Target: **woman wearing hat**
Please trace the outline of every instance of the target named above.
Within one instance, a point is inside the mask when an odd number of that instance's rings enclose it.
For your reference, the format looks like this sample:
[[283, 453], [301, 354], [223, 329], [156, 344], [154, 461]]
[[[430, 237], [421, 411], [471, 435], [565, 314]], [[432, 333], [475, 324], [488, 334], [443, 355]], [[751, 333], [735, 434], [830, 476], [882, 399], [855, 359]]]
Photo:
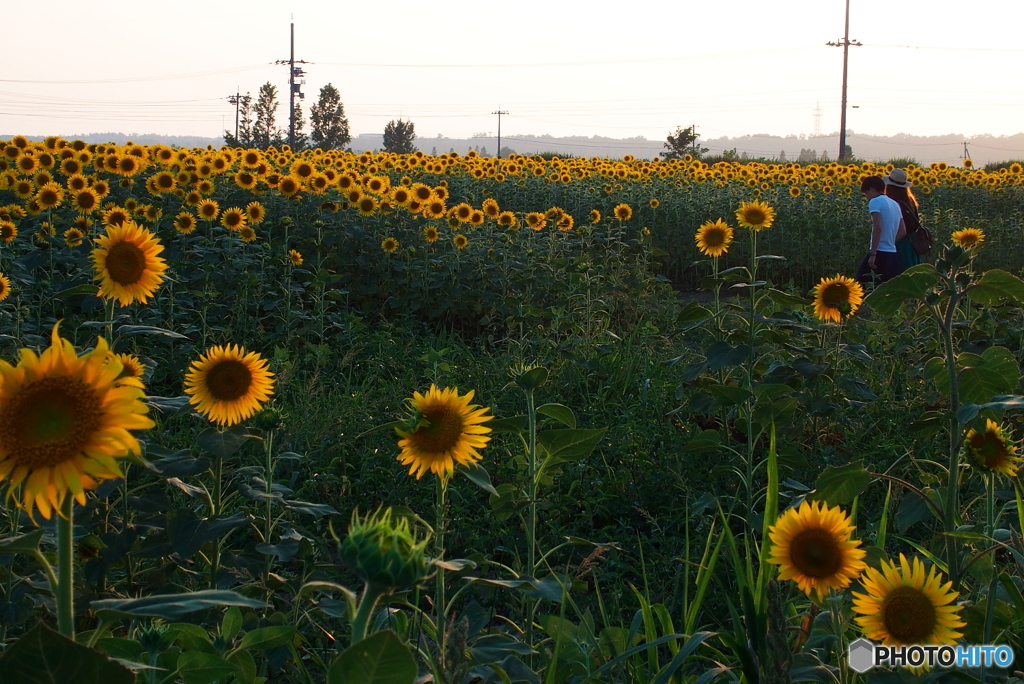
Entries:
[[897, 255], [903, 271], [921, 262], [921, 255], [916, 252], [912, 245], [911, 236], [920, 228], [919, 205], [911, 188], [913, 183], [909, 181], [906, 172], [902, 169], [893, 169], [888, 176], [883, 178], [885, 185], [885, 195], [898, 203], [900, 207], [906, 228], [906, 236], [896, 242]]

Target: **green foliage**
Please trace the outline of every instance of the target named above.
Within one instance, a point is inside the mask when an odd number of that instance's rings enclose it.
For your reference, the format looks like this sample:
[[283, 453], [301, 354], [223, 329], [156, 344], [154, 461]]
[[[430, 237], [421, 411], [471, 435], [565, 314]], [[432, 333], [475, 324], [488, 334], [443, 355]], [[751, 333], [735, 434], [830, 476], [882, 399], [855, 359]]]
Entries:
[[700, 136], [694, 131], [694, 125], [686, 128], [677, 127], [675, 133], [668, 136], [664, 147], [668, 150], [659, 154], [665, 160], [682, 159], [687, 155], [693, 158], [700, 158], [708, 149], [700, 146], [697, 141]]
[[330, 83], [320, 89], [318, 102], [311, 107], [311, 131], [310, 138], [312, 146], [324, 150], [331, 150], [344, 149], [351, 140], [348, 120], [345, 115], [339, 91]]
[[3, 673], [4, 681], [20, 684], [65, 684], [70, 681], [79, 684], [133, 684], [136, 678], [129, 669], [88, 647], [62, 636], [40, 623], [9, 647], [0, 658], [0, 669]]
[[390, 630], [384, 630], [346, 649], [332, 665], [328, 673], [327, 680], [328, 684], [411, 684], [416, 678], [417, 670], [415, 661], [407, 646]]
[[416, 150], [415, 142], [415, 125], [410, 121], [403, 121], [399, 119], [390, 121], [386, 124], [383, 135], [383, 150], [389, 152], [399, 154], [410, 154]]

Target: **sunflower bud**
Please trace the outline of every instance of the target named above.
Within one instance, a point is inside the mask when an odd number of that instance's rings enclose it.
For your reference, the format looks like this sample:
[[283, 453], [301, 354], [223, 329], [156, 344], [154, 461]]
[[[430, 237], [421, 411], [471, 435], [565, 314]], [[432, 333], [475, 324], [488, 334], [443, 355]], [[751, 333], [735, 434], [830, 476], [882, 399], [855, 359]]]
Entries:
[[405, 590], [414, 587], [427, 573], [427, 564], [424, 552], [428, 539], [417, 540], [407, 518], [393, 518], [392, 509], [388, 508], [360, 519], [356, 511], [349, 526], [349, 534], [340, 547], [340, 556], [366, 584], [379, 589]]

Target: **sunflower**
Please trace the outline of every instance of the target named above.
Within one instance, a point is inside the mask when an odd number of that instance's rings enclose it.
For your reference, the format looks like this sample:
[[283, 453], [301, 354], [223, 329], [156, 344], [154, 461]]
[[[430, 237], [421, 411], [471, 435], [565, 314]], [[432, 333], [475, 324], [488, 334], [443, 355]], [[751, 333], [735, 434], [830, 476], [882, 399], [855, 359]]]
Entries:
[[266, 210], [260, 202], [254, 201], [246, 205], [245, 209], [245, 213], [249, 223], [256, 225], [261, 224], [266, 215]]
[[106, 235], [96, 238], [95, 242], [100, 246], [91, 252], [96, 274], [93, 279], [101, 281], [98, 295], [110, 299], [117, 299], [122, 306], [138, 301], [144, 303], [153, 295], [163, 279], [163, 273], [168, 269], [165, 260], [158, 256], [164, 249], [153, 233], [127, 219], [122, 225], [106, 227]]
[[91, 188], [87, 187], [72, 193], [71, 204], [79, 213], [84, 214], [88, 213], [96, 209], [100, 203], [100, 199], [97, 193]]
[[176, 215], [173, 221], [174, 227], [178, 232], [186, 235], [191, 233], [196, 229], [197, 223], [196, 216], [187, 211], [183, 211]]
[[478, 209], [474, 209], [471, 213], [469, 219], [470, 225], [475, 226], [480, 226], [485, 222], [486, 218], [484, 212]]
[[393, 253], [398, 250], [399, 246], [399, 241], [392, 237], [386, 237], [381, 243], [381, 247], [384, 252], [389, 253]]
[[290, 175], [294, 176], [301, 179], [307, 179], [313, 176], [316, 171], [316, 167], [308, 161], [300, 160], [293, 163], [290, 168]]
[[656, 198], [652, 198], [649, 203], [649, 206], [653, 209], [657, 209], [660, 205], [660, 201]]
[[401, 206], [406, 206], [412, 198], [412, 196], [407, 188], [399, 186], [393, 189], [391, 193], [391, 197], [392, 201]]
[[429, 470], [446, 481], [454, 472], [455, 464], [468, 465], [481, 459], [478, 449], [485, 447], [491, 438], [486, 435], [492, 431], [483, 424], [492, 419], [487, 413], [489, 409], [470, 404], [475, 391], [460, 396], [457, 388], [439, 389], [432, 384], [426, 395], [415, 391], [410, 403], [417, 419], [415, 427], [410, 430], [395, 429], [401, 438], [397, 444], [402, 450], [398, 458], [399, 462], [410, 467], [409, 473], [419, 479]]
[[35, 196], [36, 201], [43, 210], [58, 207], [63, 199], [64, 190], [57, 183], [49, 182], [41, 186]]
[[439, 238], [439, 231], [435, 226], [431, 225], [424, 228], [424, 238], [428, 243], [432, 243], [436, 242]]
[[701, 225], [695, 235], [695, 239], [698, 250], [705, 255], [713, 257], [719, 257], [726, 253], [733, 239], [733, 229], [720, 218], [714, 222], [707, 222]]
[[489, 198], [483, 201], [481, 208], [488, 218], [495, 219], [499, 216], [501, 212], [497, 201], [491, 198]]
[[795, 198], [800, 196], [801, 192], [800, 188], [796, 186], [791, 186], [789, 189], [789, 195]]
[[596, 224], [600, 222], [602, 217], [601, 212], [595, 208], [590, 211], [589, 217], [592, 224]]
[[122, 367], [117, 379], [122, 380], [126, 378], [134, 378], [141, 381], [146, 371], [146, 366], [137, 356], [126, 353], [116, 353], [111, 356], [116, 357]]
[[467, 203], [460, 203], [450, 209], [450, 214], [459, 220], [460, 223], [466, 223], [470, 221], [474, 209]]
[[813, 590], [821, 598], [831, 589], [843, 589], [865, 569], [866, 565], [862, 560], [867, 552], [859, 548], [861, 541], [849, 539], [855, 528], [846, 514], [837, 506], [831, 508], [820, 502], [809, 503], [805, 500], [799, 507], [787, 510], [770, 529], [769, 535], [772, 543], [772, 555], [767, 561], [780, 566], [780, 580], [794, 580], [800, 589], [809, 596]]
[[246, 215], [242, 209], [234, 207], [223, 210], [220, 218], [220, 222], [223, 227], [229, 230], [238, 231], [246, 225]]
[[756, 231], [771, 227], [774, 220], [774, 210], [765, 202], [743, 202], [740, 208], [736, 212], [736, 219], [741, 226]]
[[979, 229], [973, 228], [965, 228], [952, 233], [952, 240], [963, 249], [971, 249], [981, 244], [985, 239], [985, 233]]
[[303, 264], [303, 258], [300, 252], [296, 250], [289, 250], [289, 259], [290, 263], [294, 266], [299, 266]]
[[198, 203], [197, 208], [198, 215], [203, 219], [211, 222], [217, 219], [220, 212], [218, 203], [214, 200], [210, 199], [203, 199]]
[[514, 230], [518, 229], [518, 219], [513, 211], [503, 211], [498, 214], [497, 221], [497, 225]]
[[292, 176], [285, 176], [279, 181], [277, 188], [282, 194], [288, 197], [294, 196], [301, 191], [302, 186], [298, 179]]
[[0, 302], [8, 298], [11, 291], [11, 287], [9, 278], [0, 273]]
[[528, 212], [525, 217], [525, 221], [529, 227], [536, 231], [540, 231], [545, 227], [547, 222], [544, 213], [540, 212]]
[[79, 357], [71, 343], [60, 338], [56, 323], [51, 334], [51, 346], [38, 355], [30, 349], [22, 349], [17, 367], [0, 360], [0, 479], [8, 480], [7, 498], [13, 497], [16, 486], [22, 485], [19, 504], [31, 515], [36, 507], [46, 519], [62, 506], [69, 493], [81, 504], [85, 504], [85, 490], [95, 488], [100, 481], [122, 477], [117, 461], [130, 453], [141, 454], [140, 442], [128, 431], [154, 427], [154, 422], [144, 415], [148, 409], [141, 399], [144, 394], [142, 383], [121, 384], [116, 380], [122, 368], [119, 361], [111, 361], [109, 348], [104, 338], [99, 338], [93, 350]]
[[962, 606], [952, 604], [959, 594], [950, 590], [952, 582], [942, 583], [942, 576], [934, 565], [926, 575], [923, 562], [915, 556], [912, 564], [900, 553], [899, 568], [894, 562], [882, 561], [881, 570], [868, 568], [862, 581], [866, 594], [854, 592], [854, 612], [859, 614], [855, 619], [870, 640], [888, 645], [950, 645], [963, 635], [955, 630], [966, 625], [958, 616]]
[[442, 202], [447, 200], [450, 194], [445, 181], [441, 181], [439, 185], [433, 188], [432, 191], [433, 196], [442, 201]]
[[248, 352], [243, 348], [232, 344], [225, 346], [216, 346], [207, 351], [199, 360], [193, 361], [185, 379], [185, 393], [190, 396], [189, 403], [195, 406], [197, 411], [208, 419], [222, 426], [232, 426], [250, 417], [257, 412], [273, 393], [273, 375], [268, 369], [269, 362], [255, 352]]
[[457, 234], [452, 238], [454, 246], [458, 249], [464, 249], [468, 244], [468, 239], [465, 235], [461, 234]]
[[833, 321], [838, 323], [854, 314], [863, 301], [863, 288], [857, 281], [837, 274], [834, 278], [822, 278], [820, 282], [814, 289], [814, 313], [821, 321]]
[[173, 192], [177, 186], [177, 181], [173, 174], [166, 171], [161, 171], [151, 177], [152, 185], [158, 192], [157, 194], [161, 194]]
[[[422, 213], [425, 218], [432, 219], [437, 219], [441, 218], [445, 215], [446, 211], [444, 202], [435, 198], [433, 198], [422, 207]], [[412, 206], [412, 202], [408, 207], [411, 211]]]
[[78, 246], [82, 244], [85, 235], [82, 230], [72, 227], [63, 232], [63, 237], [67, 246], [72, 247]]
[[257, 177], [248, 171], [239, 171], [233, 175], [234, 181], [237, 187], [248, 190], [253, 189], [257, 183]]
[[573, 229], [574, 225], [574, 217], [567, 213], [563, 213], [557, 222], [557, 226], [559, 230], [564, 231], [569, 231]]
[[409, 189], [413, 198], [423, 203], [427, 202], [435, 196], [433, 189], [426, 185], [421, 183], [414, 183]]
[[632, 208], [627, 204], [623, 203], [616, 206], [613, 211], [615, 218], [621, 221], [628, 221], [632, 216]]
[[360, 215], [365, 216], [371, 216], [375, 214], [378, 208], [378, 203], [376, 199], [369, 195], [364, 195], [355, 205]]
[[980, 432], [974, 429], [969, 430], [965, 439], [965, 446], [971, 458], [976, 465], [983, 470], [1006, 475], [1010, 477], [1016, 476], [1018, 469], [1023, 460], [1016, 455], [1016, 448], [1010, 439], [1003, 434], [1000, 425], [987, 418], [985, 430]]
[[16, 225], [12, 222], [8, 220], [0, 220], [0, 239], [5, 243], [9, 243], [16, 239], [18, 232]]

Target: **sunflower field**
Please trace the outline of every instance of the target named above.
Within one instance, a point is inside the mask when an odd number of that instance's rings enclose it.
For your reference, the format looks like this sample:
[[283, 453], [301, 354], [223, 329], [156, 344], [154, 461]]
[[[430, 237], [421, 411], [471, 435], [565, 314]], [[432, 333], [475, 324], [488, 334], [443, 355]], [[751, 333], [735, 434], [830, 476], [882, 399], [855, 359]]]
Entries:
[[[786, 164], [469, 156], [85, 144], [53, 137], [39, 144], [20, 136], [0, 146], [0, 682], [139, 684], [607, 682], [668, 683], [1024, 681], [1012, 653], [1024, 655], [1024, 501], [1017, 441], [1024, 417], [1024, 280], [1024, 169], [1013, 163], [996, 172], [939, 165], [905, 168], [936, 241], [923, 263], [868, 291], [850, 277], [867, 250], [870, 224], [859, 181], [894, 169], [885, 164]], [[854, 655], [867, 639], [910, 660], [862, 663]], [[988, 660], [961, 659], [957, 646], [990, 645]]]

